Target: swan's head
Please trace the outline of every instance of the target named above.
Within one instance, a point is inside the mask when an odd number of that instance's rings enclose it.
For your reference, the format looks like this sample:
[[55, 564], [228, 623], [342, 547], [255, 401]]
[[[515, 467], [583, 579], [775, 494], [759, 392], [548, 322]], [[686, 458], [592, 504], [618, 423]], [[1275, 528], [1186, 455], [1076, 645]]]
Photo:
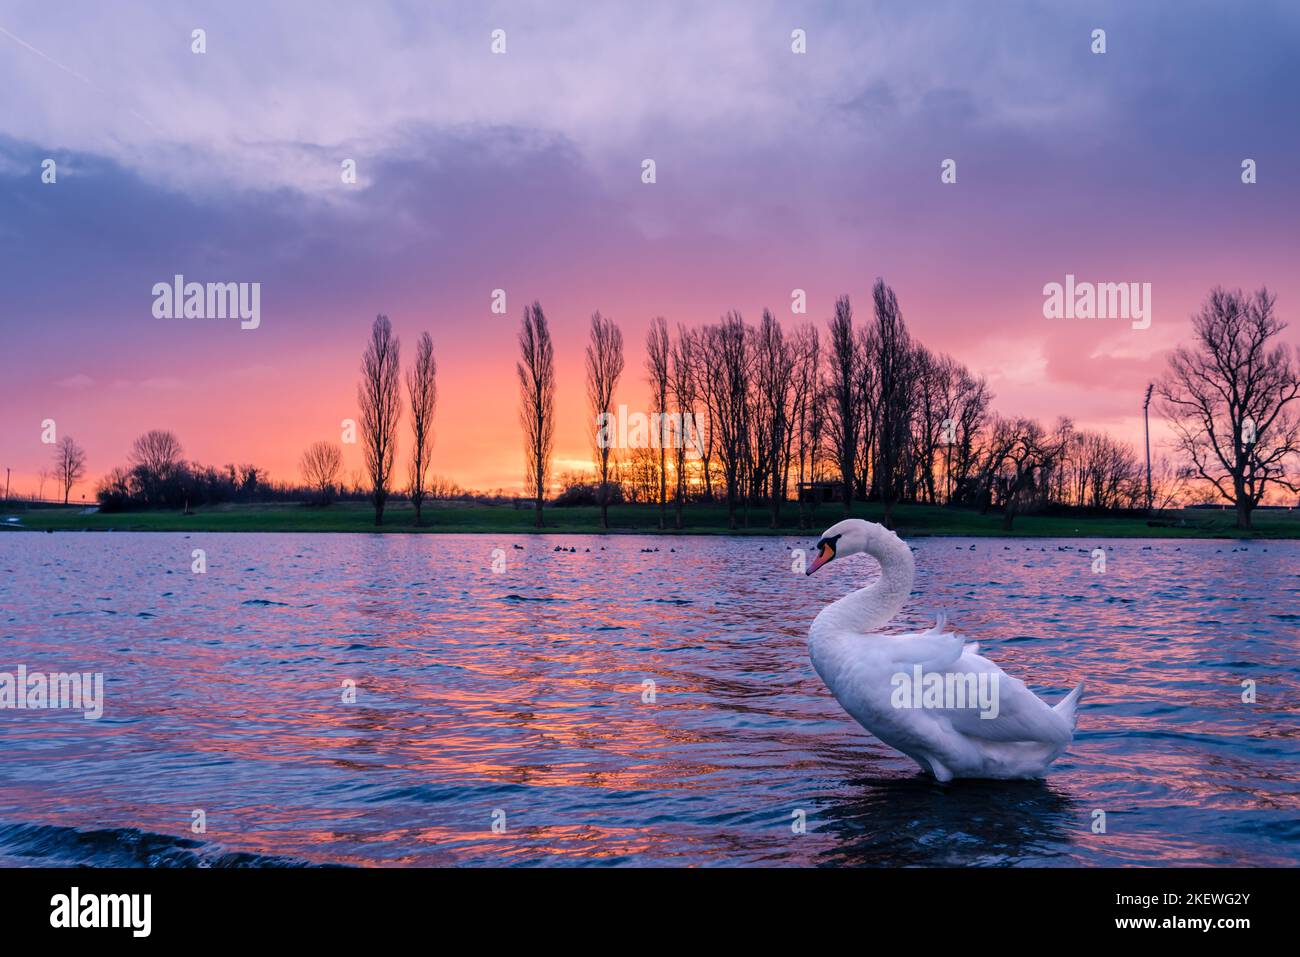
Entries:
[[810, 575], [818, 569], [833, 560], [855, 554], [867, 552], [872, 541], [882, 535], [896, 538], [893, 532], [878, 524], [859, 519], [851, 518], [837, 523], [826, 530], [817, 543], [817, 556], [806, 570], [806, 575]]

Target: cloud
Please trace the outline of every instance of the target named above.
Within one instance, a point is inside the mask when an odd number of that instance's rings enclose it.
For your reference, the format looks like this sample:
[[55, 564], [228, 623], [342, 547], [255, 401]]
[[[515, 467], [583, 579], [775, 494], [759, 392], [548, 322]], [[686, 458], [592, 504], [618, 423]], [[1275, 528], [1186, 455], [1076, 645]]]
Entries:
[[[311, 2], [181, 8], [160, 1], [121, 8], [81, 1], [52, 19], [45, 4], [31, 0], [5, 9], [0, 85], [14, 94], [0, 118], [0, 135], [110, 157], [150, 178], [184, 187], [328, 192], [344, 156], [366, 161], [401, 153], [413, 128], [456, 133], [503, 126], [547, 132], [570, 141], [601, 176], [615, 176], [646, 155], [707, 141], [730, 144], [735, 151], [779, 149], [802, 141], [879, 152], [913, 124], [986, 128], [1067, 137], [1113, 122], [1153, 85], [1152, 75], [1179, 66], [1198, 51], [1152, 41], [1152, 13], [1116, 5], [1085, 17], [1045, 3], [976, 10], [956, 1], [919, 7], [888, 2], [795, 10], [780, 2], [665, 3], [648, 6], [573, 4], [558, 15], [554, 4], [491, 3], [414, 9], [400, 3], [337, 5], [324, 12]], [[1219, 32], [1221, 45], [1279, 47], [1269, 27], [1288, 14], [1265, 8]], [[1178, 104], [1188, 104], [1222, 78], [1191, 70], [1180, 85]], [[1094, 18], [1110, 24], [1112, 53], [1092, 58], [1086, 46]], [[1245, 86], [1270, 57], [1234, 59], [1233, 87]], [[808, 32], [808, 54], [792, 54], [789, 35], [795, 24]], [[1179, 30], [1206, 29], [1207, 12], [1188, 9]], [[189, 33], [199, 23], [207, 31], [207, 53], [191, 53]], [[506, 30], [507, 54], [490, 53], [490, 30]]]
[[[559, 400], [579, 409], [584, 322], [596, 307], [624, 323], [633, 368], [649, 315], [694, 325], [737, 307], [753, 320], [764, 305], [784, 315], [792, 287], [808, 289], [811, 320], [823, 322], [837, 293], [850, 293], [863, 321], [876, 275], [895, 285], [917, 338], [991, 376], [1004, 414], [1125, 415], [1210, 284], [1277, 286], [1288, 317], [1300, 299], [1291, 267], [1298, 180], [1284, 174], [1300, 147], [1300, 125], [1287, 123], [1297, 76], [1295, 7], [1258, 3], [1247, 18], [1196, 5], [1175, 12], [1121, 2], [1077, 11], [1059, 4], [863, 3], [798, 6], [776, 1], [650, 4], [528, 3], [319, 5], [308, 1], [187, 6], [150, 0], [121, 9], [73, 0], [51, 18], [47, 2], [19, 0], [0, 10], [0, 55], [0, 250], [8, 273], [0, 320], [14, 334], [0, 356], [3, 379], [37, 394], [90, 368], [101, 391], [81, 395], [106, 430], [139, 428], [165, 392], [169, 410], [192, 403], [190, 429], [212, 429], [202, 391], [175, 388], [194, 381], [255, 406], [298, 394], [322, 431], [351, 409], [356, 356], [372, 315], [386, 310], [403, 338], [431, 328], [448, 378], [462, 376], [467, 428], [439, 439], [456, 461], [482, 463], [491, 484], [517, 482], [512, 329], [523, 301], [544, 301], [568, 375]], [[1041, 315], [1041, 286], [1066, 275], [1158, 282], [1154, 326], [1140, 335], [1050, 327]], [[262, 328], [152, 319], [150, 287], [179, 272], [196, 280], [263, 282]], [[1262, 165], [1259, 187], [1241, 187], [1235, 168], [1245, 144]], [[278, 437], [264, 448], [273, 469], [292, 472], [296, 458]], [[509, 289], [508, 317], [484, 312], [490, 289]], [[1090, 29], [1105, 21], [1109, 53], [1088, 53]], [[959, 160], [958, 185], [939, 185], [939, 159]], [[58, 159], [58, 185], [39, 184], [39, 161]], [[506, 29], [509, 53], [490, 54], [489, 32]], [[807, 30], [809, 53], [790, 53], [792, 27]], [[340, 182], [341, 159], [358, 161], [359, 184]], [[1230, 71], [1206, 70], [1206, 36]], [[193, 27], [207, 29], [208, 53], [189, 52]], [[659, 183], [640, 184], [640, 162], [657, 160]], [[586, 454], [575, 429], [566, 458]]]

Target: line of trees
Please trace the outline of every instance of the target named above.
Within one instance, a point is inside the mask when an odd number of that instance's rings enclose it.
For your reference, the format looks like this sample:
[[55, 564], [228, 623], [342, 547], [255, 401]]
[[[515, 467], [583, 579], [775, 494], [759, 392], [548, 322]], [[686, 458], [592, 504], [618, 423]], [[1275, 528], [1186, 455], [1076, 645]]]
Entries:
[[[395, 495], [402, 495], [413, 505], [416, 526], [423, 524], [423, 506], [428, 499], [468, 497], [462, 489], [430, 475], [434, 438], [434, 419], [437, 401], [437, 364], [430, 333], [422, 332], [417, 342], [414, 364], [401, 374], [401, 345], [386, 314], [378, 314], [372, 324], [370, 336], [362, 356], [357, 393], [360, 433], [366, 482], [365, 493], [375, 509], [375, 525], [382, 525], [387, 502]], [[299, 469], [316, 505], [329, 505], [340, 487], [343, 459], [341, 446], [321, 440], [306, 448]], [[411, 450], [407, 463], [405, 488], [398, 488], [395, 481], [399, 444], [398, 433], [403, 410], [402, 383], [410, 412]]]
[[[382, 525], [385, 506], [394, 491], [393, 481], [398, 449], [398, 428], [402, 414], [400, 340], [393, 332], [388, 316], [379, 313], [373, 322], [369, 341], [362, 357], [358, 396], [362, 450], [377, 526]], [[437, 369], [431, 336], [425, 331], [418, 340], [414, 365], [405, 373], [406, 395], [411, 412], [412, 449], [409, 461], [406, 495], [414, 507], [416, 525], [422, 524], [422, 506], [429, 493], [428, 479], [433, 447], [433, 423], [437, 397], [436, 379]]]
[[[1214, 492], [1237, 507], [1239, 525], [1250, 527], [1250, 514], [1272, 487], [1300, 491], [1288, 467], [1300, 450], [1300, 378], [1292, 351], [1275, 339], [1286, 326], [1275, 317], [1275, 299], [1264, 289], [1250, 296], [1214, 290], [1194, 322], [1197, 344], [1176, 350], [1158, 390], [1178, 440], [1179, 461], [1157, 460], [1148, 488], [1146, 470], [1133, 448], [1104, 434], [1078, 429], [1064, 416], [1048, 426], [1031, 417], [999, 415], [987, 381], [950, 356], [930, 351], [910, 334], [895, 290], [876, 280], [870, 319], [856, 323], [849, 296], [838, 297], [824, 331], [808, 320], [789, 332], [765, 309], [757, 325], [731, 310], [715, 323], [670, 332], [664, 319], [654, 319], [648, 333], [646, 366], [657, 441], [649, 447], [613, 451], [597, 439], [597, 480], [569, 474], [556, 504], [599, 502], [604, 527], [610, 501], [654, 502], [663, 528], [669, 496], [676, 502], [676, 526], [681, 528], [685, 500], [725, 501], [730, 528], [750, 524], [752, 512], [763, 506], [773, 528], [793, 495], [805, 528], [817, 503], [835, 497], [847, 516], [854, 501], [880, 501], [888, 525], [900, 501], [1001, 510], [1006, 529], [1020, 513], [1058, 507], [1113, 511], [1173, 505], [1178, 497]], [[539, 304], [525, 312], [519, 365], [529, 469], [528, 496], [535, 501], [539, 526], [549, 470], [549, 437], [553, 432], [554, 354]], [[595, 314], [586, 355], [589, 411], [597, 423], [610, 410], [623, 363], [621, 334], [612, 319]], [[680, 423], [699, 408], [708, 424], [697, 446], [682, 439]]]
[[115, 467], [101, 478], [96, 494], [101, 510], [118, 511], [141, 508], [187, 508], [192, 505], [244, 501], [269, 500], [293, 494], [293, 490], [272, 488], [265, 481], [265, 474], [258, 466], [247, 464], [215, 467], [185, 460], [182, 445], [175, 433], [165, 430], [151, 430], [138, 437], [130, 448], [127, 465]]
[[[375, 510], [375, 525], [382, 524], [385, 507], [393, 495], [403, 496], [413, 504], [416, 525], [423, 524], [423, 505], [430, 499], [475, 498], [455, 484], [431, 474], [437, 392], [437, 364], [430, 335], [425, 331], [417, 341], [415, 361], [402, 378], [399, 341], [386, 315], [376, 316], [361, 362], [361, 377], [357, 389], [364, 475], [353, 474], [350, 484], [344, 480], [342, 446], [323, 440], [310, 444], [299, 461], [302, 484], [272, 484], [262, 469], [252, 465], [228, 465], [220, 469], [185, 460], [179, 438], [168, 430], [153, 430], [135, 439], [127, 466], [114, 468], [100, 481], [96, 496], [105, 512], [139, 508], [168, 508], [238, 501], [307, 501], [326, 506], [337, 498], [369, 499]], [[411, 448], [405, 488], [395, 488], [399, 425], [403, 409], [402, 382], [411, 420]], [[67, 489], [84, 473], [85, 455], [69, 438], [59, 447], [59, 472]]]
[[[1058, 506], [1113, 511], [1170, 507], [1190, 498], [1217, 498], [1234, 506], [1239, 527], [1251, 528], [1252, 513], [1273, 492], [1300, 492], [1300, 364], [1279, 335], [1288, 327], [1276, 314], [1276, 297], [1264, 288], [1250, 294], [1214, 288], [1193, 320], [1194, 341], [1173, 351], [1155, 392], [1175, 436], [1175, 455], [1156, 460], [1150, 476], [1132, 447], [1059, 418], [1049, 426], [1031, 417], [1006, 417], [995, 412], [989, 384], [952, 357], [930, 351], [910, 334], [894, 289], [878, 279], [872, 289], [870, 318], [856, 322], [849, 296], [838, 297], [824, 328], [808, 320], [788, 330], [766, 309], [756, 325], [730, 310], [716, 322], [671, 330], [662, 317], [650, 323], [645, 363], [655, 435], [646, 448], [617, 449], [608, 429], [616, 390], [625, 369], [623, 336], [615, 321], [596, 312], [591, 319], [585, 369], [596, 475], [563, 475], [557, 504], [598, 503], [605, 528], [611, 502], [656, 503], [660, 527], [667, 527], [669, 500], [679, 529], [685, 501], [725, 502], [729, 526], [748, 525], [759, 508], [776, 528], [793, 496], [804, 528], [817, 504], [836, 498], [847, 515], [855, 501], [880, 501], [889, 524], [900, 501], [1001, 510], [1007, 529], [1020, 513]], [[302, 454], [302, 485], [273, 484], [256, 465], [205, 466], [185, 461], [178, 438], [164, 429], [147, 432], [133, 443], [127, 464], [104, 475], [96, 495], [105, 510], [262, 500], [369, 498], [378, 526], [393, 495], [409, 498], [419, 525], [426, 500], [457, 497], [484, 501], [431, 474], [437, 369], [431, 336], [420, 335], [414, 365], [401, 375], [400, 343], [385, 315], [378, 315], [362, 358], [358, 397], [365, 475], [342, 481], [342, 449], [317, 441]], [[555, 432], [556, 367], [549, 322], [539, 302], [524, 308], [516, 366], [526, 466], [525, 486], [540, 528], [550, 485]], [[57, 445], [54, 472], [67, 502], [72, 486], [85, 475], [86, 453], [68, 436]], [[394, 488], [404, 384], [411, 415], [411, 448], [405, 489]]]
[[[171, 431], [155, 430], [138, 437], [130, 449], [128, 466], [111, 469], [100, 481], [95, 495], [103, 511], [120, 511], [150, 508], [181, 508], [229, 503], [307, 502], [324, 505], [336, 500], [373, 502], [373, 489], [361, 471], [344, 476], [341, 446], [328, 442], [313, 442], [303, 454], [300, 464], [302, 482], [271, 481], [265, 469], [249, 464], [215, 467], [185, 460], [180, 439]], [[446, 478], [428, 474], [423, 487], [424, 500], [459, 500], [501, 504], [512, 500], [503, 491], [493, 495], [473, 494]], [[409, 490], [400, 490], [391, 494], [414, 501]]]
[[[676, 504], [675, 525], [682, 527], [682, 504], [689, 499], [725, 501], [730, 527], [751, 523], [751, 511], [764, 506], [770, 526], [778, 527], [793, 486], [806, 525], [810, 506], [833, 485], [847, 515], [855, 498], [883, 500], [889, 521], [896, 501], [973, 501], [986, 486], [996, 500], [1004, 486], [979, 480], [984, 472], [1021, 459], [1021, 487], [1029, 484], [1034, 460], [1027, 458], [1025, 444], [1008, 443], [1002, 455], [986, 454], [976, 438], [988, 427], [990, 394], [986, 384], [948, 357], [937, 358], [911, 340], [894, 291], [880, 281], [873, 290], [874, 322], [855, 329], [850, 298], [839, 297], [824, 340], [812, 321], [789, 333], [767, 309], [756, 326], [731, 310], [716, 323], [670, 332], [664, 319], [654, 319], [648, 332], [646, 362], [657, 441], [648, 449], [631, 449], [615, 454], [598, 439], [596, 498], [602, 506], [602, 525], [611, 496], [611, 475], [624, 475], [617, 499], [657, 503], [662, 528], [670, 495]], [[595, 314], [586, 355], [589, 408], [595, 422], [609, 412], [623, 362], [622, 337], [614, 321]], [[536, 469], [538, 424], [546, 423], [530, 390], [523, 394], [529, 469]], [[534, 368], [537, 304], [526, 312], [521, 336], [521, 370]], [[707, 423], [695, 443], [681, 432], [685, 419], [699, 410]], [[570, 476], [560, 503], [586, 501], [581, 476]], [[534, 478], [527, 489], [539, 512], [545, 488]], [[1015, 423], [1004, 423], [999, 436], [1008, 439]]]

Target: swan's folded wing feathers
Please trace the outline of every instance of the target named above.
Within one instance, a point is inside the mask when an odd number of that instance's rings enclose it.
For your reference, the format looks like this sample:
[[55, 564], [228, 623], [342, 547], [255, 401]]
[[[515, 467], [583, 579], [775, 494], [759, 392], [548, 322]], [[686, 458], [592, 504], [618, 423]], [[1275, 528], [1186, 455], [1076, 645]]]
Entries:
[[997, 664], [982, 656], [961, 635], [951, 632], [941, 634], [932, 631], [889, 637], [883, 645], [891, 670], [911, 676], [915, 666], [920, 664], [922, 673], [974, 675], [977, 689], [982, 674], [986, 689], [992, 681], [997, 687], [997, 714], [995, 718], [980, 717], [984, 710], [975, 701], [962, 708], [928, 708], [930, 715], [947, 721], [953, 731], [969, 737], [1002, 742], [1022, 741], [1029, 742], [1068, 743], [1073, 733], [1067, 722], [1045, 702], [1036, 696], [1021, 680], [1006, 674]]
[[984, 718], [980, 707], [934, 709], [934, 715], [946, 717], [954, 731], [968, 737], [1003, 742], [1017, 741], [1067, 744], [1072, 736], [1072, 729], [1048, 704], [1034, 694], [1021, 680], [1008, 675], [994, 663], [978, 655], [965, 654], [952, 670], [958, 673], [988, 674], [992, 680], [996, 676], [997, 692], [997, 713], [995, 718]]
[[953, 632], [942, 633], [932, 630], [923, 633], [911, 634], [890, 637], [887, 644], [890, 660], [898, 664], [900, 668], [910, 674], [913, 666], [919, 664], [924, 672], [937, 671], [949, 668], [957, 664], [962, 655], [966, 643], [963, 637]]

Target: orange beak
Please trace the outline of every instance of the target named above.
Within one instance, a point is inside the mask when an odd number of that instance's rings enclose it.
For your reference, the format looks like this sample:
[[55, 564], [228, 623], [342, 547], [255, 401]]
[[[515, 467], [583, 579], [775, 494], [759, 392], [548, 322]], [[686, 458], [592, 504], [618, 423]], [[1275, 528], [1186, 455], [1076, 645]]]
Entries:
[[806, 571], [806, 575], [810, 575], [819, 568], [831, 561], [834, 557], [834, 550], [829, 544], [823, 544], [819, 550], [818, 556], [808, 567]]

